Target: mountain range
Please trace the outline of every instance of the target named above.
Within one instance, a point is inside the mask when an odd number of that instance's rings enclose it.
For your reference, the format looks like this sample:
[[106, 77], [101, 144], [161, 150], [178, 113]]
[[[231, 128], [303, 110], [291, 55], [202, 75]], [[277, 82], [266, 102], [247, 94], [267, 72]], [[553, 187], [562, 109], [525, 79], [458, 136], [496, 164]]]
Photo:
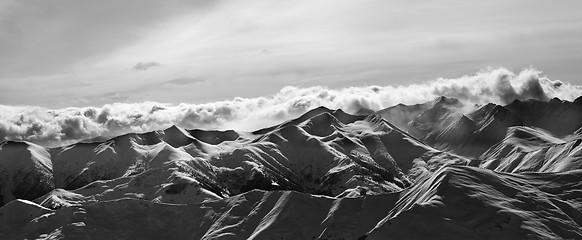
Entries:
[[0, 239], [358, 239], [582, 239], [582, 97], [571, 102], [558, 99], [515, 101], [505, 106], [494, 104], [470, 105], [453, 98], [440, 97], [429, 102], [415, 105], [401, 104], [377, 111], [364, 109], [352, 114], [323, 107], [312, 109], [299, 117], [277, 125], [251, 132], [186, 129], [176, 126], [152, 132], [127, 134], [108, 139], [96, 138], [61, 147], [47, 148], [28, 142], [3, 141], [0, 148]]

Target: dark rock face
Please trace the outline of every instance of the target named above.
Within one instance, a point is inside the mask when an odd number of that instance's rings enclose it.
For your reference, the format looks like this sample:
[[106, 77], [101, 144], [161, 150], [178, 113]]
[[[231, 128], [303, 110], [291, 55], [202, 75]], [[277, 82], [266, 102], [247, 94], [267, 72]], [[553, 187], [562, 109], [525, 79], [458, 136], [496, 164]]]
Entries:
[[565, 101], [554, 98], [548, 102], [535, 100], [519, 101], [517, 100], [505, 106], [505, 108], [521, 118], [525, 126], [530, 126], [545, 129], [557, 137], [563, 137], [572, 133], [582, 127], [582, 101], [579, 101], [580, 97], [573, 102]]
[[225, 131], [205, 130], [201, 130], [195, 129], [197, 130], [189, 130], [188, 132], [194, 137], [204, 142], [215, 145], [219, 144], [225, 141], [234, 141], [240, 136], [235, 131], [229, 130]]
[[14, 199], [35, 199], [49, 192], [54, 189], [54, 184], [52, 166], [49, 153], [43, 148], [35, 144], [24, 142], [4, 142], [0, 144], [0, 205], [3, 205]]

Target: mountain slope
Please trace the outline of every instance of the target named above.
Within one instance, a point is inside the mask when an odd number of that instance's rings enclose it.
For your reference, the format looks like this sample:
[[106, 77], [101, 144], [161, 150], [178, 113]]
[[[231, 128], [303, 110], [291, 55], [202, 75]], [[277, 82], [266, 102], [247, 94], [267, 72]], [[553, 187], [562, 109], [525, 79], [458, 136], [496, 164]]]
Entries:
[[[400, 104], [377, 112], [386, 119], [394, 121], [414, 137], [439, 150], [451, 152], [472, 158], [477, 158], [491, 147], [504, 139], [509, 128], [515, 126], [522, 126], [540, 128], [559, 138], [570, 135], [582, 127], [582, 97], [573, 102], [563, 101], [556, 98], [546, 102], [535, 100], [521, 101], [517, 100], [505, 106], [493, 104], [488, 104], [470, 109], [455, 99], [440, 97], [432, 101], [410, 106]], [[409, 124], [404, 127], [405, 122]]]
[[380, 110], [375, 113], [404, 131], [410, 132], [413, 136], [417, 137], [423, 135], [422, 133], [415, 133], [415, 131], [421, 131], [432, 127], [430, 126], [420, 126], [418, 125], [434, 123], [445, 118], [450, 113], [458, 111], [463, 105], [458, 99], [443, 97], [442, 96], [431, 101], [420, 104], [408, 105], [400, 104]]
[[26, 142], [13, 142], [9, 141], [0, 143], [0, 206], [16, 199], [34, 199], [53, 189], [54, 189], [53, 171], [49, 153], [42, 147], [32, 143]]
[[[290, 191], [266, 191], [254, 190], [228, 198], [188, 204], [176, 204], [158, 203], [132, 198], [121, 198], [91, 203], [75, 203], [53, 210], [29, 201], [14, 201], [0, 209], [0, 222], [11, 223], [0, 226], [0, 238], [60, 238], [83, 239], [89, 236], [93, 238], [164, 239], [345, 239], [560, 239], [577, 239], [582, 237], [582, 201], [580, 197], [582, 174], [581, 170], [549, 174], [502, 174], [472, 167], [445, 167], [413, 187], [400, 193], [375, 195], [352, 198], [335, 198]], [[14, 214], [16, 209], [23, 214]], [[74, 197], [68, 196], [70, 203]]]
[[481, 162], [481, 167], [506, 172], [558, 172], [578, 169], [582, 169], [582, 146], [580, 146], [582, 139], [582, 135], [576, 135], [572, 136], [567, 140], [556, 138], [543, 130], [525, 127], [514, 127], [509, 130], [507, 135], [504, 140], [491, 148], [480, 157]]
[[563, 137], [571, 134], [582, 127], [582, 97], [578, 97], [574, 102], [565, 101], [555, 98], [548, 101], [531, 100], [523, 101], [519, 101], [517, 100], [505, 106], [505, 108], [521, 118], [526, 126], [530, 126], [544, 129], [557, 137]]
[[[19, 222], [22, 226], [14, 228], [3, 224], [0, 238], [35, 238], [42, 236], [49, 238], [64, 237], [74, 239], [83, 239], [88, 236], [99, 239], [161, 239], [314, 239], [356, 239], [374, 227], [378, 220], [385, 216], [389, 210], [386, 206], [392, 205], [397, 199], [398, 195], [385, 195], [338, 199], [295, 192], [283, 191], [268, 192], [255, 190], [250, 192], [221, 200], [190, 204], [163, 204], [134, 199], [123, 198], [110, 201], [101, 201], [97, 203], [64, 207], [57, 210], [47, 209], [33, 203], [13, 203], [21, 208], [26, 207], [27, 215], [0, 215], [0, 220], [5, 221], [7, 217], [13, 217], [12, 222]], [[4, 212], [10, 208], [1, 208], [0, 212]]]
[[[101, 142], [82, 142], [64, 147], [49, 149], [50, 155], [44, 160], [52, 163], [54, 171], [54, 186], [96, 201], [110, 200], [122, 197], [136, 197], [147, 200], [171, 203], [211, 200], [235, 195], [255, 189], [270, 190], [290, 190], [330, 196], [352, 196], [365, 192], [369, 194], [379, 194], [399, 191], [408, 186], [418, 177], [432, 171], [434, 167], [426, 167], [428, 161], [429, 165], [452, 164], [466, 164], [469, 160], [430, 148], [417, 139], [376, 115], [362, 116], [351, 115], [339, 110], [332, 110], [321, 107], [310, 111], [298, 118], [252, 133], [241, 133], [230, 131], [186, 130], [175, 126], [162, 130], [138, 134], [130, 133]], [[60, 204], [58, 189], [54, 195], [46, 196], [47, 206], [57, 207], [68, 204]], [[37, 197], [52, 191], [52, 187], [37, 192]], [[180, 195], [170, 194], [179, 191]], [[32, 196], [23, 199], [33, 200]]]
[[470, 167], [451, 167], [442, 169], [422, 183], [406, 191], [387, 216], [373, 230], [368, 233], [366, 239], [478, 239], [582, 239], [582, 199], [579, 193], [582, 189], [582, 170], [550, 174], [530, 174], [524, 175], [502, 174], [487, 170]]

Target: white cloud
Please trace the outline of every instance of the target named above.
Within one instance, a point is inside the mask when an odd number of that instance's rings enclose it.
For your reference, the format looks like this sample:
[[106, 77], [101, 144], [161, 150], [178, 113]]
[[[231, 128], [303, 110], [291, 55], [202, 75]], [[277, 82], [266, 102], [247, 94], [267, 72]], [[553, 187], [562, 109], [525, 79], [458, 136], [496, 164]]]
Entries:
[[0, 139], [15, 140], [26, 140], [50, 146], [101, 136], [110, 137], [129, 132], [143, 132], [166, 128], [175, 124], [189, 129], [196, 128], [210, 129], [215, 128], [225, 129], [229, 128], [249, 131], [279, 123], [285, 120], [296, 117], [313, 108], [320, 106], [354, 112], [362, 107], [377, 110], [400, 103], [410, 104], [426, 102], [440, 96], [454, 97], [471, 104], [482, 104], [490, 102], [506, 104], [516, 99], [524, 100], [529, 99], [547, 100], [554, 97], [572, 101], [582, 94], [582, 87], [540, 76], [541, 72], [534, 69], [526, 69], [516, 74], [503, 68], [485, 70], [474, 75], [451, 79], [439, 79], [421, 84], [405, 86], [372, 86], [331, 89], [324, 87], [316, 87], [302, 88], [289, 86], [270, 96], [254, 98], [235, 98], [231, 100], [199, 104], [183, 104], [175, 105], [153, 102], [108, 104], [100, 107], [69, 108], [52, 110], [44, 108], [28, 106], [12, 106], [0, 105]]

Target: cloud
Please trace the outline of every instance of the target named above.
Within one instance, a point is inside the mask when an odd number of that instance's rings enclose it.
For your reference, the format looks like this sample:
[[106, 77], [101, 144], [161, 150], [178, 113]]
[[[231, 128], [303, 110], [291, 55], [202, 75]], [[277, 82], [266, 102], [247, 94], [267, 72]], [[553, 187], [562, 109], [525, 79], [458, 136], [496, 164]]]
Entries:
[[206, 82], [204, 81], [206, 80], [199, 78], [175, 78], [177, 79], [173, 79], [163, 82], [163, 84], [176, 85], [188, 85], [194, 83]]
[[[420, 88], [430, 87], [430, 92], [434, 95], [441, 95], [453, 97], [467, 101], [480, 104], [490, 102], [501, 104], [506, 104], [511, 102], [516, 99], [520, 100], [535, 99], [545, 101], [550, 100], [547, 91], [555, 85], [547, 78], [538, 76], [541, 72], [532, 68], [526, 69], [516, 74], [504, 68], [497, 69], [489, 69], [472, 76], [465, 76], [458, 79], [439, 79], [434, 83]], [[567, 89], [563, 86], [560, 86], [558, 92], [548, 93], [552, 95], [559, 94], [561, 98], [569, 99], [580, 94], [580, 88]]]
[[138, 62], [133, 68], [133, 70], [138, 70], [142, 71], [149, 70], [150, 68], [162, 66], [160, 63], [152, 61], [148, 62]]
[[69, 108], [53, 110], [37, 107], [0, 105], [0, 139], [32, 141], [47, 146], [54, 146], [99, 136], [110, 137], [130, 132], [144, 132], [166, 128], [174, 124], [185, 128], [254, 130], [281, 122], [298, 116], [315, 107], [324, 106], [331, 108], [340, 108], [348, 112], [354, 112], [362, 108], [377, 110], [400, 103], [411, 104], [426, 102], [440, 96], [454, 97], [471, 104], [482, 104], [490, 102], [501, 104], [507, 104], [516, 99], [524, 100], [528, 99], [547, 100], [554, 97], [572, 101], [582, 94], [582, 87], [540, 76], [541, 72], [532, 68], [516, 73], [504, 68], [484, 70], [474, 75], [451, 79], [439, 79], [419, 84], [404, 86], [372, 86], [331, 89], [324, 87], [314, 87], [302, 88], [290, 86], [283, 88], [274, 95], [254, 98], [243, 98], [237, 97], [231, 100], [199, 104], [190, 104], [184, 103], [176, 105], [153, 102], [108, 104], [101, 107]]

